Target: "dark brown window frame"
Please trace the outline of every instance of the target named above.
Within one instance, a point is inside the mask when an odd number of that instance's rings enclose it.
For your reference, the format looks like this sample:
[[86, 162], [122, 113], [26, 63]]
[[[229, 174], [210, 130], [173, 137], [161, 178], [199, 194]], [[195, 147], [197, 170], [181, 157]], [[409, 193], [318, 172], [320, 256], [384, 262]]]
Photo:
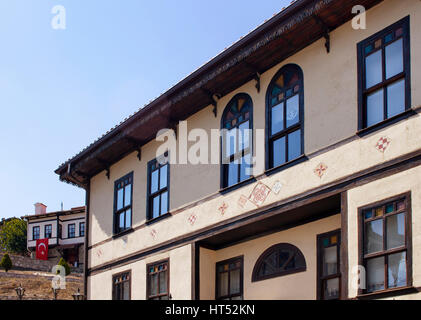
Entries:
[[[34, 226], [32, 229], [32, 238], [33, 240], [37, 240], [40, 239], [40, 226]], [[35, 232], [33, 232], [37, 229], [38, 230], [37, 234], [38, 236], [39, 237], [35, 238]]]
[[[68, 224], [67, 227], [68, 232], [67, 234], [67, 238], [76, 238], [76, 227], [75, 223], [71, 223], [73, 224]], [[73, 227], [73, 232], [72, 237], [70, 234], [70, 227]]]
[[[125, 282], [129, 282], [129, 300], [131, 300], [131, 292], [132, 284], [131, 286], [132, 277], [131, 270], [126, 270], [126, 271], [115, 274], [112, 275], [112, 300], [117, 300], [115, 296], [116, 295], [116, 291], [115, 278], [123, 275], [126, 274], [128, 275], [128, 280], [118, 282], [121, 284], [122, 284]], [[123, 286], [120, 287], [123, 288]], [[122, 288], [121, 290], [123, 290]]]
[[[148, 162], [147, 167], [147, 201], [146, 205], [147, 219], [148, 224], [156, 222], [164, 218], [171, 216], [170, 209], [170, 167], [171, 169], [169, 150], [162, 155], [162, 156], [154, 159]], [[167, 184], [165, 188], [159, 189], [159, 185], [157, 191], [151, 194], [151, 180], [153, 171], [152, 167], [155, 163], [159, 164], [158, 184], [159, 184], [160, 180], [160, 168], [166, 165], [167, 167]], [[161, 214], [157, 217], [153, 218], [153, 203], [152, 205], [153, 198], [164, 193], [167, 192], [167, 209], [168, 207], [167, 213]], [[160, 158], [167, 158], [167, 161], [165, 165], [161, 165], [158, 160]], [[160, 205], [159, 210], [161, 213], [161, 197], [160, 200]]]
[[[221, 261], [217, 262], [215, 265], [215, 300], [232, 300], [233, 297], [241, 297], [241, 300], [245, 299], [244, 298], [244, 255], [241, 255], [236, 257]], [[226, 296], [218, 296], [218, 267], [221, 265], [229, 264], [238, 261], [242, 262], [241, 263], [240, 272], [240, 293], [236, 294], [230, 294]], [[230, 288], [230, 276], [228, 272], [228, 288]], [[229, 271], [234, 270], [236, 270], [236, 268], [232, 269], [229, 269]]]
[[[79, 225], [79, 237], [81, 237], [85, 236], [85, 222], [80, 222]], [[83, 225], [83, 229], [82, 227]]]
[[[358, 208], [358, 264], [366, 268], [365, 260], [369, 258], [380, 257], [385, 257], [391, 254], [406, 251], [406, 261], [407, 267], [406, 272], [407, 282], [407, 286], [380, 290], [372, 292], [362, 289], [358, 289], [358, 296], [362, 298], [367, 297], [377, 297], [398, 295], [405, 290], [411, 289], [413, 285], [412, 272], [412, 216], [411, 195], [411, 191], [409, 191], [392, 197], [363, 206]], [[364, 239], [365, 223], [367, 222], [364, 217], [364, 212], [369, 209], [373, 209], [405, 199], [405, 249], [397, 248], [380, 251], [382, 252], [366, 255], [364, 253]], [[387, 264], [387, 260], [386, 258], [384, 286], [386, 288], [388, 284]], [[392, 216], [399, 213], [395, 211], [390, 214], [382, 216], [383, 219], [388, 216]], [[384, 242], [387, 234], [383, 230], [383, 238]], [[386, 227], [384, 222], [382, 228]], [[376, 220], [375, 218], [367, 221]], [[366, 283], [367, 278], [365, 280]]]
[[[301, 163], [305, 157], [304, 148], [304, 80], [304, 74], [301, 67], [296, 64], [286, 64], [273, 76], [266, 92], [266, 132], [265, 136], [266, 152], [265, 168], [267, 173], [288, 168], [294, 165]], [[274, 107], [271, 103], [271, 92], [276, 81], [287, 68], [296, 68], [300, 75], [299, 85], [300, 85], [299, 94], [299, 122], [291, 127], [286, 128], [286, 114], [284, 113], [284, 129], [274, 134], [271, 133], [272, 125], [272, 108]], [[286, 137], [285, 146], [285, 152], [286, 162], [275, 167], [273, 163], [273, 142], [298, 130], [300, 130], [301, 155], [294, 159], [288, 160], [288, 140]], [[285, 102], [288, 98], [284, 98]], [[284, 104], [284, 111], [286, 106]]]
[[[52, 238], [52, 224], [47, 224], [49, 225], [45, 225], [44, 228], [44, 238], [48, 238], [48, 239]], [[47, 233], [47, 228], [48, 226], [50, 230], [48, 233]], [[47, 234], [50, 234], [49, 235], [49, 237], [47, 237]]]
[[[168, 301], [169, 300], [171, 299], [170, 288], [170, 259], [168, 258], [156, 262], [150, 263], [146, 265], [146, 299], [148, 300], [152, 300], [157, 298], [160, 300], [164, 297], [168, 297]], [[150, 277], [149, 268], [154, 267], [158, 265], [164, 264], [165, 262], [167, 265], [167, 269], [164, 271], [167, 271], [167, 292], [164, 294], [159, 294], [159, 275], [158, 278], [158, 286], [157, 290], [158, 294], [153, 296], [150, 293], [151, 288], [150, 287]]]
[[[220, 178], [220, 186], [221, 190], [233, 190], [236, 186], [245, 184], [248, 180], [253, 180], [253, 176], [251, 175], [247, 178], [245, 180], [241, 180], [241, 163], [238, 167], [238, 182], [228, 186], [228, 170], [229, 164], [223, 163], [224, 155], [226, 151], [226, 140], [224, 144], [225, 137], [221, 136], [220, 151], [221, 167]], [[249, 129], [253, 131], [253, 101], [250, 95], [246, 93], [239, 93], [234, 96], [227, 104], [224, 110], [223, 114], [221, 118], [221, 130], [224, 129], [224, 124], [226, 115], [229, 110], [229, 108], [234, 101], [243, 98], [250, 102], [250, 116], [248, 120], [238, 123], [230, 129], [237, 128], [236, 142], [238, 143], [239, 139], [238, 140], [239, 126], [249, 120]], [[233, 155], [231, 155], [229, 161], [230, 163], [243, 157], [249, 154], [252, 159], [253, 153], [253, 145], [254, 137], [253, 133], [249, 139], [249, 147], [242, 150]], [[252, 167], [252, 164], [249, 165]]]
[[[114, 189], [113, 222], [113, 226], [114, 236], [119, 235], [125, 233], [130, 230], [133, 222], [133, 189], [134, 185], [133, 176], [133, 172], [131, 172], [119, 179], [114, 182]], [[125, 199], [125, 194], [123, 190], [123, 208], [117, 210], [118, 193], [119, 189], [117, 188], [118, 184], [128, 179], [130, 179], [131, 188], [130, 193], [131, 191], [130, 198], [130, 205], [124, 207]], [[131, 222], [130, 227], [123, 229], [125, 230], [120, 230], [119, 225], [119, 215], [130, 209], [130, 216], [131, 214], [130, 220]], [[125, 185], [123, 188], [124, 189]]]
[[[339, 278], [339, 300], [342, 296], [342, 289], [341, 258], [341, 243], [342, 239], [341, 234], [341, 229], [337, 229], [329, 232], [317, 235], [317, 299], [322, 300], [323, 298], [324, 282], [330, 279], [334, 279]], [[338, 235], [337, 252], [337, 273], [332, 275], [326, 276], [321, 275], [323, 271], [322, 246], [322, 239], [333, 236], [334, 235]]]
[[[362, 133], [384, 127], [385, 125], [394, 123], [395, 121], [405, 117], [411, 109], [411, 70], [410, 47], [410, 17], [408, 16], [380, 31], [357, 44], [358, 66], [358, 129], [358, 133]], [[402, 38], [403, 42], [404, 71], [400, 74], [396, 75], [389, 79], [386, 79], [385, 70], [385, 49], [386, 46], [383, 40], [380, 49], [376, 49], [368, 55], [365, 54], [364, 49], [367, 45], [376, 41], [377, 39], [382, 38], [401, 26], [404, 29], [403, 35], [386, 44], [388, 45]], [[389, 85], [403, 79], [405, 80], [405, 111], [397, 115], [387, 118], [387, 90], [385, 90]], [[383, 98], [384, 104], [384, 120], [367, 128], [366, 109], [366, 96], [382, 88], [384, 89], [384, 94]], [[365, 57], [372, 54], [382, 49], [382, 82], [371, 87], [365, 90], [366, 77], [365, 70]]]
[[[279, 243], [270, 247], [263, 252], [259, 257], [254, 266], [252, 274], [252, 282], [256, 282], [278, 277], [280, 277], [297, 273], [304, 272], [308, 269], [307, 268], [305, 257], [301, 250], [296, 246], [289, 243]], [[259, 276], [259, 271], [265, 259], [274, 252], [283, 248], [295, 250], [295, 254], [298, 254], [303, 259], [304, 263], [304, 267], [298, 267], [294, 269], [290, 270], [281, 270], [268, 275]], [[290, 261], [289, 259], [285, 265]]]

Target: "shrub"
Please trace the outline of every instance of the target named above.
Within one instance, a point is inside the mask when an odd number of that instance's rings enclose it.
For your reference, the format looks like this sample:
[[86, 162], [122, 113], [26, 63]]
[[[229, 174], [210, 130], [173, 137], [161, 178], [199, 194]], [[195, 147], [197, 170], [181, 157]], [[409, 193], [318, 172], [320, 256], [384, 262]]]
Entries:
[[12, 218], [4, 224], [0, 231], [0, 248], [4, 249], [12, 253], [23, 254], [27, 252], [27, 224], [24, 220], [16, 218]]
[[[71, 272], [70, 266], [68, 264], [63, 258], [61, 258], [58, 264], [59, 265], [64, 267], [65, 269], [66, 276], [68, 276]], [[57, 273], [59, 273], [58, 271], [57, 269]]]
[[4, 268], [7, 273], [12, 267], [12, 263], [11, 259], [7, 253], [5, 253], [1, 261], [0, 262], [0, 267]]

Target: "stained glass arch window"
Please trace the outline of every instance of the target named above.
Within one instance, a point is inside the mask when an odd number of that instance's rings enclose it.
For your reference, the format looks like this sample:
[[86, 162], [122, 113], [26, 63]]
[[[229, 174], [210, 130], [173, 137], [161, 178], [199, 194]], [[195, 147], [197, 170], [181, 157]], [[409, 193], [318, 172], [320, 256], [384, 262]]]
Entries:
[[281, 243], [273, 246], [266, 250], [258, 259], [254, 267], [252, 275], [252, 282], [254, 282], [282, 276], [295, 273], [306, 271], [306, 262], [303, 254], [296, 246], [286, 243]]
[[303, 142], [304, 93], [303, 82], [303, 73], [300, 67], [294, 64], [288, 64], [280, 69], [273, 79], [268, 88], [267, 95], [267, 148], [266, 169], [275, 168], [299, 158], [304, 153]]
[[253, 105], [251, 97], [243, 92], [233, 97], [227, 105], [223, 113], [221, 120], [222, 137], [221, 150], [221, 188], [226, 188], [237, 184], [251, 178], [252, 146], [253, 110]]

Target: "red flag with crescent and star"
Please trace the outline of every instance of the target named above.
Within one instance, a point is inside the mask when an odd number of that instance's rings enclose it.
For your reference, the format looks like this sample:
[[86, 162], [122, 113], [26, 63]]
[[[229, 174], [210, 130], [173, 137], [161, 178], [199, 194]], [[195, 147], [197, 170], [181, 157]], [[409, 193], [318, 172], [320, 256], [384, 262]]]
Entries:
[[48, 260], [48, 239], [38, 239], [36, 242], [36, 259], [43, 260]]

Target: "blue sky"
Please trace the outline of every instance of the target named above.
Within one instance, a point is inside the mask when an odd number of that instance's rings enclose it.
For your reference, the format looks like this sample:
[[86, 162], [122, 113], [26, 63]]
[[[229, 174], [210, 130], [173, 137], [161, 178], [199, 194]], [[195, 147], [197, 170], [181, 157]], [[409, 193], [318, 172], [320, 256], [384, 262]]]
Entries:
[[[1, 155], [0, 160], [0, 198], [3, 209], [0, 213], [0, 217], [22, 216], [34, 212], [34, 202], [41, 202], [48, 206], [47, 211], [60, 210], [61, 201], [66, 209], [84, 204], [85, 191], [59, 181], [54, 171], [59, 165], [76, 154], [126, 117], [165, 91], [227, 47], [288, 5], [290, 1], [276, 0], [253, 1], [227, 0], [200, 1], [194, 0], [160, 0], [154, 1], [124, 0], [4, 0], [0, 2], [0, 104], [2, 119], [0, 130]], [[50, 12], [55, 5], [63, 5], [66, 10], [66, 30], [55, 30], [50, 26], [54, 15]]]

